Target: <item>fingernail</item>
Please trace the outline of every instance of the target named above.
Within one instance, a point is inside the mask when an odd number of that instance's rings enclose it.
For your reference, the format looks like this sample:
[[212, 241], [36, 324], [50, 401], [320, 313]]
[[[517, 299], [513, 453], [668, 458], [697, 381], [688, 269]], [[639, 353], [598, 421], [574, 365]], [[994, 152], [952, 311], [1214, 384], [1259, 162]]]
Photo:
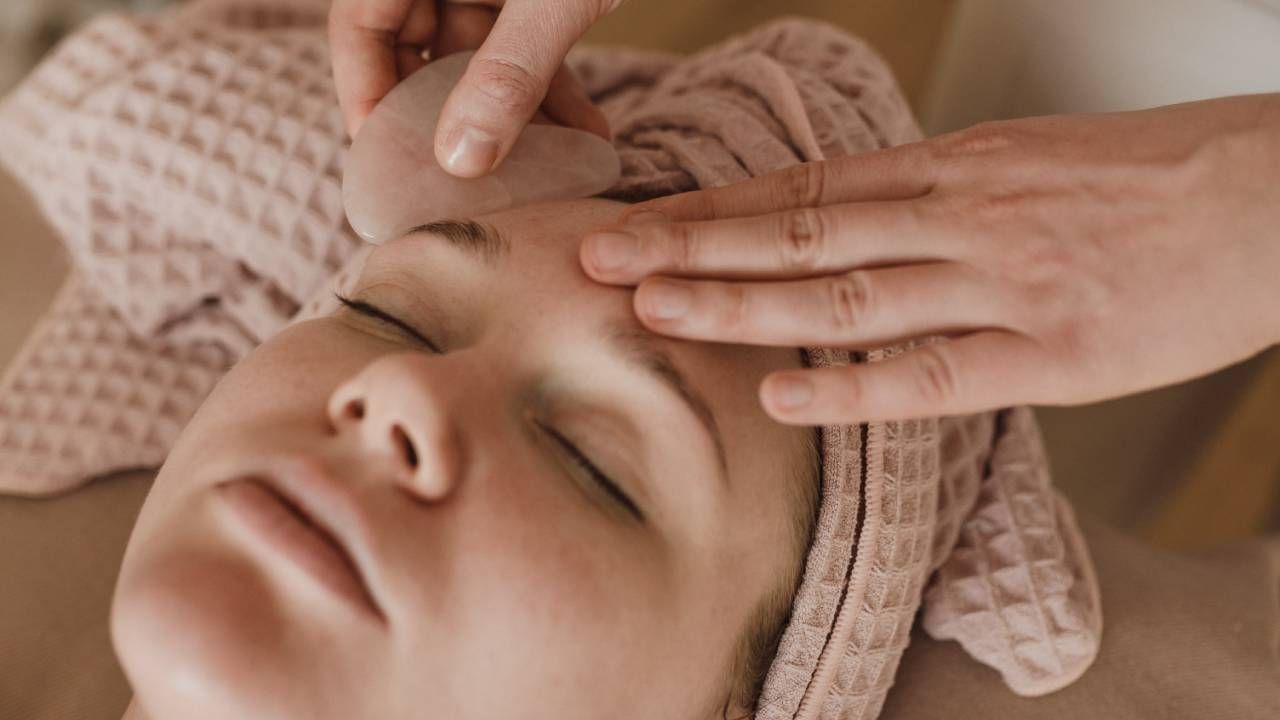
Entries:
[[667, 222], [669, 219], [666, 214], [659, 211], [651, 210], [641, 210], [627, 216], [625, 219], [626, 224], [633, 225], [637, 225], [650, 223]]
[[589, 252], [597, 269], [608, 272], [617, 271], [632, 263], [638, 254], [639, 250], [638, 238], [634, 234], [627, 232], [603, 232], [594, 234], [587, 239], [589, 246]]
[[691, 292], [689, 288], [681, 284], [663, 281], [649, 283], [644, 288], [645, 302], [652, 317], [661, 320], [675, 320], [685, 315], [689, 310], [691, 303]]
[[496, 162], [498, 153], [498, 145], [495, 139], [486, 133], [473, 127], [464, 126], [452, 131], [447, 144], [446, 169], [453, 174], [464, 177], [476, 177], [484, 174], [491, 170]]
[[772, 383], [773, 387], [772, 395], [778, 408], [786, 410], [797, 410], [807, 405], [812, 401], [814, 394], [813, 384], [809, 380], [799, 377], [783, 376], [774, 379]]

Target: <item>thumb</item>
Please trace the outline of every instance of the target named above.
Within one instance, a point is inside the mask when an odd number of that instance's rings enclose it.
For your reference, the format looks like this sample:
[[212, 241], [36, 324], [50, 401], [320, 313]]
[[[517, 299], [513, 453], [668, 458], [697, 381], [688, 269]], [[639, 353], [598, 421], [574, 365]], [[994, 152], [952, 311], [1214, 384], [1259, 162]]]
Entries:
[[487, 39], [472, 58], [465, 74], [444, 105], [435, 137], [436, 158], [445, 170], [459, 177], [477, 177], [488, 173], [504, 159], [518, 136], [542, 102], [553, 79], [572, 46], [594, 22], [618, 5], [619, 0], [508, 0]]

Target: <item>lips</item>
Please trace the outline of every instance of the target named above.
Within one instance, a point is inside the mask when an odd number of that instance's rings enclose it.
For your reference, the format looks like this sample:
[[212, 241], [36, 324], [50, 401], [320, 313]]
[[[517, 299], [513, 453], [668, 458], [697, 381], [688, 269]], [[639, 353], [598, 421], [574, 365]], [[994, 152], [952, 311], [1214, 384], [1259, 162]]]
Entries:
[[267, 550], [297, 566], [322, 587], [384, 623], [385, 617], [361, 570], [362, 558], [367, 562], [368, 526], [351, 490], [324, 473], [321, 467], [306, 461], [292, 461], [268, 475], [256, 474], [221, 484], [216, 491], [231, 508], [237, 519]]

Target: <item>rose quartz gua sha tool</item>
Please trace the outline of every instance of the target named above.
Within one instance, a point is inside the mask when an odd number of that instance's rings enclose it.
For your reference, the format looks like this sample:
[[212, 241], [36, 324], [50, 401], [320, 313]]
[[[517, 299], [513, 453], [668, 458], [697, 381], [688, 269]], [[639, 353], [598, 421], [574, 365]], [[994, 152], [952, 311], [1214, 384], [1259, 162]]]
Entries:
[[343, 180], [343, 201], [350, 225], [364, 239], [378, 245], [434, 220], [466, 218], [537, 201], [588, 197], [613, 187], [620, 175], [620, 160], [612, 144], [591, 133], [559, 126], [531, 124], [523, 131], [505, 161], [491, 174], [477, 179], [460, 179], [445, 172], [434, 159], [434, 136], [443, 103], [465, 70], [472, 51], [440, 58], [403, 81], [374, 109], [355, 138], [348, 157]]

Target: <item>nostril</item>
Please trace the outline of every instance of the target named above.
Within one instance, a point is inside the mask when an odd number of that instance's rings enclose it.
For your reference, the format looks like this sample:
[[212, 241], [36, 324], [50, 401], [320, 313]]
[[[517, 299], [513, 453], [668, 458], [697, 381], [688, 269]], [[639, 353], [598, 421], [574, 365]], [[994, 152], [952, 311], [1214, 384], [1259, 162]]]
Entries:
[[416, 470], [418, 466], [418, 456], [412, 441], [399, 425], [394, 425], [391, 430], [393, 441], [399, 449], [403, 456], [407, 465], [411, 469]]
[[344, 409], [344, 415], [349, 418], [355, 420], [362, 420], [365, 415], [365, 406], [363, 400], [356, 399], [349, 402]]

